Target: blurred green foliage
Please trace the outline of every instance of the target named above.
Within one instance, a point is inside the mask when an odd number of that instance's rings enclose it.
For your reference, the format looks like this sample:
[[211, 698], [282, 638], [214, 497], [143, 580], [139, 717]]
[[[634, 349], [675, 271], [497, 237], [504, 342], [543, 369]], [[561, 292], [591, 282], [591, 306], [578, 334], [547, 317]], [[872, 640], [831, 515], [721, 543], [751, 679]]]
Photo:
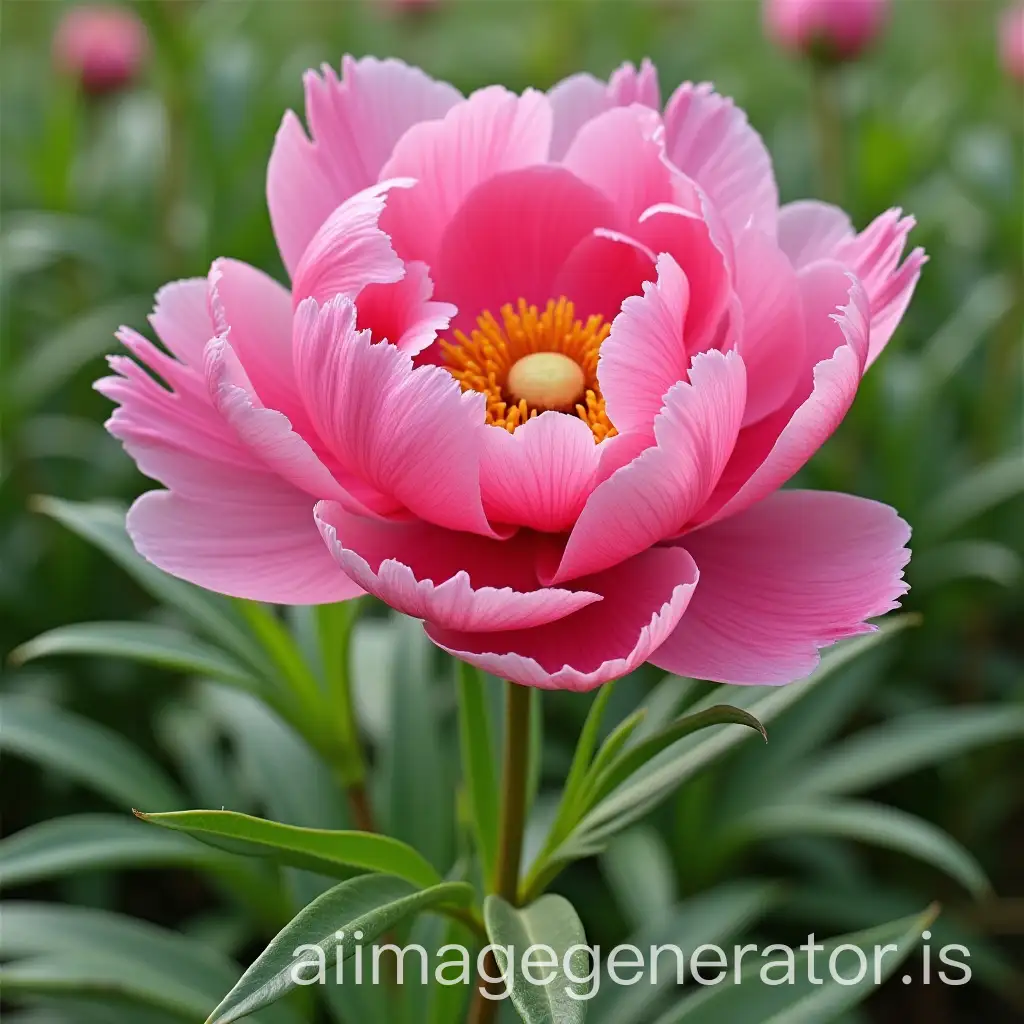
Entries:
[[[858, 929], [912, 911], [938, 894], [991, 946], [990, 986], [998, 995], [890, 987], [871, 1003], [880, 1020], [996, 1020], [1024, 1004], [1021, 982], [1003, 967], [1024, 950], [1024, 757], [1019, 739], [917, 762], [899, 781], [869, 776], [858, 789], [943, 827], [981, 862], [1000, 897], [970, 908], [957, 884], [898, 855], [865, 851], [834, 836], [740, 839], [719, 827], [722, 806], [745, 806], [743, 787], [752, 774], [793, 782], [793, 765], [819, 772], [820, 744], [898, 715], [951, 715], [977, 704], [1018, 714], [1024, 699], [1024, 457], [1022, 453], [1022, 317], [1024, 313], [1024, 94], [999, 72], [995, 39], [998, 3], [981, 0], [896, 0], [891, 27], [873, 55], [843, 70], [840, 86], [848, 209], [858, 227], [889, 206], [900, 205], [919, 220], [911, 240], [931, 256], [904, 324], [867, 378], [848, 420], [803, 475], [807, 485], [854, 492], [894, 504], [916, 529], [907, 608], [923, 613], [923, 625], [894, 639], [887, 653], [779, 722], [768, 751], [747, 743], [722, 769], [702, 774], [600, 860], [575, 866], [558, 884], [580, 909], [590, 940], [611, 944], [635, 926], [636, 900], [693, 897], [744, 873], [792, 880], [772, 919], [774, 928]], [[167, 617], [114, 563], [30, 508], [36, 493], [80, 500], [133, 497], [146, 484], [101, 427], [107, 403], [90, 390], [120, 322], [143, 328], [153, 292], [168, 279], [203, 274], [216, 255], [238, 256], [282, 278], [263, 195], [266, 162], [283, 110], [302, 107], [301, 71], [349, 52], [399, 56], [468, 91], [487, 83], [545, 87], [582, 68], [605, 76], [624, 59], [653, 58], [666, 96], [682, 79], [710, 80], [742, 106], [768, 142], [784, 201], [816, 194], [808, 70], [765, 43], [755, 0], [445, 0], [413, 10], [382, 0], [149, 0], [135, 5], [154, 38], [153, 58], [136, 89], [89, 101], [51, 70], [48, 43], [65, 3], [3, 0], [0, 45], [0, 654], [51, 628], [84, 620]], [[5, 669], [4, 689], [83, 713], [149, 751], [194, 794], [220, 806], [234, 781], [217, 778], [227, 744], [238, 753], [241, 710], [181, 688], [172, 673], [111, 658], [76, 658]], [[197, 932], [230, 953], [249, 948], [227, 924], [218, 890], [180, 871], [157, 876], [159, 884], [97, 870], [24, 892], [119, 910]], [[5, 767], [4, 816], [8, 833], [70, 811], [109, 809], [108, 802], [17, 761]], [[576, 695], [546, 697], [542, 787], [563, 780], [588, 703]], [[657, 676], [643, 671], [616, 690], [611, 705], [627, 711]], [[309, 804], [268, 811], [299, 824], [333, 824]], [[654, 887], [635, 892], [635, 873], [639, 864]], [[277, 723], [249, 724], [270, 744]]]

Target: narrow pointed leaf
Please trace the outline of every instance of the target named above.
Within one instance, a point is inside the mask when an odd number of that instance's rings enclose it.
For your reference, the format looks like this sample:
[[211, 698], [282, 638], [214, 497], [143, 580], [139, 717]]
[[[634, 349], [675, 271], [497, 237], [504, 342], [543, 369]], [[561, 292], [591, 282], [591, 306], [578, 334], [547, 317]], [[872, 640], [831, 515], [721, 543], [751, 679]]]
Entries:
[[[317, 946], [323, 951], [323, 965], [327, 968], [354, 955], [358, 945], [365, 946], [402, 920], [422, 911], [464, 907], [473, 899], [473, 888], [465, 883], [446, 883], [422, 890], [401, 879], [386, 875], [365, 875], [344, 882], [324, 893], [307, 906], [279, 932], [207, 1019], [207, 1024], [223, 1024], [240, 1019], [278, 1000], [296, 985], [292, 972], [304, 962], [294, 955], [299, 946]], [[301, 977], [311, 976], [313, 968], [307, 966], [301, 969]], [[357, 931], [363, 934], [359, 942], [353, 936]]]
[[277, 863], [308, 870], [331, 877], [348, 878], [359, 872], [372, 871], [398, 876], [414, 885], [426, 888], [441, 882], [441, 878], [432, 866], [413, 848], [391, 837], [365, 832], [302, 828], [230, 811], [206, 810], [192, 810], [180, 812], [149, 814], [135, 812], [142, 820], [190, 835], [215, 848], [239, 855], [270, 859]]
[[21, 757], [87, 786], [124, 808], [143, 805], [171, 809], [185, 802], [177, 787], [158, 766], [119, 734], [86, 718], [64, 710], [52, 704], [5, 696], [0, 702], [0, 752]]
[[[835, 1019], [869, 997], [906, 959], [937, 915], [937, 906], [920, 913], [861, 932], [834, 938], [815, 951], [814, 974], [821, 984], [811, 982], [807, 952], [794, 955], [793, 983], [770, 985], [760, 981], [765, 964], [774, 961], [780, 964], [765, 976], [770, 980], [785, 977], [782, 952], [768, 958], [749, 956], [744, 960], [739, 984], [735, 979], [735, 970], [726, 971], [722, 982], [689, 996], [657, 1020], [657, 1024], [818, 1024]], [[864, 977], [853, 984], [837, 982], [827, 967], [831, 953], [840, 946], [853, 946], [861, 949], [868, 965]], [[848, 982], [856, 976], [860, 959], [851, 949], [836, 958], [836, 970]], [[876, 960], [878, 950], [890, 945], [898, 947]], [[878, 981], [874, 975], [878, 964]]]
[[709, 726], [730, 724], [741, 725], [759, 732], [767, 743], [767, 734], [763, 725], [748, 711], [728, 705], [718, 705], [678, 719], [670, 726], [625, 751], [608, 764], [594, 780], [587, 801], [595, 803], [614, 790], [653, 758], [679, 740]]
[[746, 835], [761, 837], [799, 834], [837, 836], [899, 851], [938, 868], [959, 881], [977, 898], [990, 892], [990, 886], [981, 867], [973, 856], [950, 835], [929, 822], [889, 806], [858, 801], [844, 801], [835, 803], [815, 802], [765, 806], [747, 814], [736, 823], [736, 828]]
[[[589, 983], [572, 981], [564, 971], [566, 954], [574, 947], [586, 945], [584, 930], [576, 911], [566, 899], [557, 895], [545, 895], [526, 907], [517, 909], [500, 897], [491, 895], [484, 903], [484, 918], [490, 942], [497, 947], [513, 948], [511, 963], [508, 953], [495, 949], [495, 958], [510, 990], [510, 997], [524, 1024], [582, 1024], [586, 1017]], [[547, 946], [554, 952], [557, 965], [538, 960], [530, 972], [533, 981], [523, 975], [523, 954], [533, 945]], [[569, 960], [570, 973], [576, 978], [587, 978], [590, 973], [590, 956], [584, 948], [573, 950]]]
[[124, 658], [196, 675], [211, 677], [251, 691], [261, 690], [261, 683], [236, 660], [217, 648], [201, 641], [185, 631], [155, 624], [127, 621], [76, 623], [59, 627], [37, 636], [12, 652], [11, 659], [18, 663], [55, 655], [86, 655]]

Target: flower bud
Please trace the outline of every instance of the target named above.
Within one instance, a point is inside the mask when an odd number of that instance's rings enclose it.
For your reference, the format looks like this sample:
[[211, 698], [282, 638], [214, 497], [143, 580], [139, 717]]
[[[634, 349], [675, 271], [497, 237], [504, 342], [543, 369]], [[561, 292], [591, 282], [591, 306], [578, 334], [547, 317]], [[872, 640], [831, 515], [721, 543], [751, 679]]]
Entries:
[[131, 9], [115, 6], [79, 6], [71, 9], [59, 22], [53, 43], [53, 58], [58, 69], [79, 83], [86, 93], [95, 95], [113, 92], [126, 87], [137, 78], [149, 52], [149, 39], [145, 25]]
[[1004, 11], [1000, 22], [999, 31], [1000, 54], [1003, 67], [1008, 76], [1018, 81], [1024, 81], [1024, 4], [1019, 4]]
[[883, 27], [888, 12], [889, 0], [765, 0], [764, 17], [767, 33], [786, 49], [827, 62], [849, 60], [858, 57], [875, 39]]

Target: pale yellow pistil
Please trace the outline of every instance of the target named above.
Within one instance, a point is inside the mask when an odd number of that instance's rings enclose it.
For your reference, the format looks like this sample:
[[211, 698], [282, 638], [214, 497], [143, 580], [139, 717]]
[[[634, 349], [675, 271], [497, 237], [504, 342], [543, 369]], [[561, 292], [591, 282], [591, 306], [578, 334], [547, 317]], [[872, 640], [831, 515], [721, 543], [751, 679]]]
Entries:
[[558, 352], [538, 352], [521, 357], [510, 369], [507, 380], [507, 390], [516, 402], [525, 401], [527, 405], [540, 411], [571, 411], [583, 397], [586, 389], [586, 378], [579, 364], [568, 356]]

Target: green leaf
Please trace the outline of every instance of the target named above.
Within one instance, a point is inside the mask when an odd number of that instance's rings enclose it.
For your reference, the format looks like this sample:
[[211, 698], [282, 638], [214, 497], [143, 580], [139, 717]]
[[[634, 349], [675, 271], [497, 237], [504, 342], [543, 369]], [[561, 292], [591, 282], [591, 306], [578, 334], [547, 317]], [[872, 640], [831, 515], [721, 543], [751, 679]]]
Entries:
[[635, 928], [658, 921], [672, 908], [677, 899], [676, 870], [671, 853], [665, 840], [659, 832], [651, 826], [638, 825], [612, 838], [600, 859], [600, 865], [624, 917]]
[[0, 884], [6, 887], [19, 886], [87, 870], [170, 865], [209, 866], [225, 863], [224, 855], [190, 842], [183, 837], [146, 828], [128, 817], [99, 814], [83, 814], [57, 818], [32, 825], [0, 840]]
[[958, 478], [956, 483], [934, 498], [928, 505], [920, 525], [921, 532], [931, 537], [940, 537], [948, 535], [984, 513], [1024, 491], [1024, 456], [1018, 451], [992, 461]]
[[[817, 1024], [832, 1020], [869, 997], [904, 961], [937, 915], [937, 908], [930, 908], [924, 912], [861, 932], [832, 939], [815, 952], [814, 974], [823, 983], [817, 986], [810, 981], [807, 952], [794, 957], [793, 984], [763, 984], [760, 973], [766, 963], [775, 962], [781, 964], [766, 975], [769, 980], [784, 977], [783, 955], [759, 957], [749, 953], [743, 964], [740, 983], [736, 983], [734, 970], [728, 971], [722, 981], [688, 997], [658, 1020], [657, 1024], [783, 1024]], [[865, 976], [855, 984], [843, 984], [835, 981], [827, 965], [833, 950], [846, 944], [862, 949], [867, 961]], [[853, 951], [848, 950], [836, 960], [836, 971], [849, 981], [854, 977], [859, 964], [852, 960]], [[878, 959], [876, 951], [888, 945], [898, 946]], [[875, 977], [876, 962], [878, 966], [878, 982]]]
[[[728, 726], [708, 736], [691, 736], [681, 741], [678, 751], [645, 771], [641, 776], [622, 785], [588, 813], [566, 845], [573, 844], [564, 852], [573, 856], [576, 847], [589, 850], [598, 849], [606, 838], [643, 817], [682, 783], [722, 756], [751, 735], [751, 730], [744, 726]], [[898, 616], [887, 620], [874, 632], [842, 643], [824, 653], [820, 666], [808, 679], [782, 687], [769, 689], [753, 688], [745, 701], [746, 709], [762, 723], [767, 723], [793, 705], [840, 669], [918, 620], [912, 616]], [[707, 698], [712, 705], [725, 689], [738, 704], [737, 687], [719, 687]]]
[[471, 811], [473, 829], [481, 861], [483, 878], [492, 878], [497, 857], [499, 796], [493, 740], [484, 692], [486, 682], [481, 672], [464, 662], [456, 662], [462, 778]]
[[225, 810], [191, 810], [178, 812], [150, 814], [135, 812], [142, 820], [185, 833], [215, 848], [244, 856], [268, 858], [277, 863], [308, 870], [332, 877], [349, 878], [357, 871], [381, 872], [399, 877], [419, 887], [428, 887], [440, 883], [441, 878], [433, 868], [416, 850], [393, 838], [372, 833], [303, 828]]
[[588, 794], [588, 805], [595, 803], [616, 789], [653, 758], [684, 737], [711, 726], [729, 724], [741, 725], [759, 732], [767, 743], [767, 734], [763, 725], [750, 712], [728, 705], [716, 705], [709, 708], [680, 718], [667, 728], [625, 751], [604, 767], [591, 783]]
[[[2, 972], [5, 995], [23, 994], [97, 997], [127, 1001], [131, 1006], [159, 1009], [191, 1024], [202, 1019], [216, 999], [237, 976], [237, 967], [219, 952], [181, 935], [138, 920], [99, 910], [18, 900], [0, 905], [3, 927], [0, 937], [0, 951], [8, 963]], [[282, 1005], [257, 1018], [271, 1024], [294, 1024], [297, 1015]]]
[[[280, 931], [210, 1015], [206, 1024], [223, 1024], [240, 1019], [279, 999], [296, 985], [292, 970], [300, 970], [302, 963], [295, 954], [302, 945], [321, 949], [323, 969], [354, 956], [357, 946], [368, 944], [406, 918], [428, 909], [441, 910], [467, 906], [473, 898], [473, 888], [465, 883], [444, 883], [421, 891], [402, 879], [384, 875], [365, 875], [346, 881], [327, 891], [307, 906]], [[300, 976], [306, 978], [315, 976], [308, 965]], [[353, 937], [356, 932], [362, 933], [358, 941]]]
[[121, 324], [142, 322], [152, 305], [152, 297], [145, 295], [118, 299], [80, 314], [31, 349], [6, 382], [5, 397], [22, 408], [29, 408], [40, 403], [74, 376], [77, 371], [115, 348], [114, 333]]
[[[519, 910], [498, 896], [488, 896], [484, 904], [484, 918], [490, 942], [497, 947], [494, 952], [498, 967], [510, 991], [511, 1000], [525, 1024], [581, 1024], [586, 1018], [589, 983], [572, 981], [564, 971], [565, 958], [569, 950], [576, 946], [583, 947], [586, 942], [583, 926], [572, 904], [561, 896], [548, 894]], [[537, 962], [529, 972], [533, 981], [522, 975], [523, 954], [533, 945], [545, 945], [554, 952], [558, 964], [552, 964], [550, 960]], [[569, 962], [572, 976], [587, 979], [591, 973], [590, 955], [584, 947], [573, 951]], [[512, 962], [501, 947], [513, 947]], [[535, 983], [541, 979], [550, 979], [544, 984]]]
[[931, 709], [904, 716], [856, 734], [832, 747], [812, 762], [799, 765], [786, 791], [800, 796], [857, 792], [874, 787], [894, 778], [933, 764], [943, 764], [969, 749], [1024, 736], [1024, 708], [1006, 706]]
[[180, 806], [184, 800], [177, 787], [158, 766], [119, 734], [86, 718], [67, 712], [52, 704], [14, 697], [0, 698], [0, 751], [24, 758], [88, 786], [117, 804], [127, 808], [142, 805], [169, 808]]
[[905, 853], [923, 862], [933, 865], [959, 881], [976, 897], [985, 896], [991, 889], [982, 869], [973, 856], [947, 833], [928, 822], [892, 807], [860, 801], [847, 801], [840, 803], [811, 802], [763, 806], [737, 819], [734, 826], [741, 834], [763, 838], [798, 834], [835, 836], [859, 841]]
[[[660, 921], [647, 921], [642, 928], [628, 938], [629, 943], [642, 950], [669, 945], [689, 952], [704, 943], [722, 944], [754, 923], [779, 901], [780, 887], [774, 883], [754, 881], [739, 881], [722, 884], [665, 909]], [[628, 987], [616, 984], [604, 970], [598, 993], [591, 1002], [589, 1015], [596, 1024], [646, 1024], [652, 1019], [651, 1008], [677, 985], [675, 971], [661, 970], [653, 979], [649, 972], [635, 985]]]
[[228, 647], [257, 669], [264, 660], [259, 647], [245, 631], [236, 613], [228, 600], [170, 576], [154, 566], [136, 552], [125, 530], [125, 508], [109, 503], [77, 503], [50, 497], [36, 497], [33, 508], [55, 520], [104, 552], [157, 600], [175, 607], [185, 615], [206, 635]]
[[202, 642], [184, 631], [160, 625], [128, 621], [76, 623], [59, 627], [40, 635], [17, 648], [10, 656], [17, 663], [55, 655], [96, 655], [126, 658], [196, 675], [211, 677], [250, 691], [261, 691], [263, 685], [237, 661], [217, 648]]

